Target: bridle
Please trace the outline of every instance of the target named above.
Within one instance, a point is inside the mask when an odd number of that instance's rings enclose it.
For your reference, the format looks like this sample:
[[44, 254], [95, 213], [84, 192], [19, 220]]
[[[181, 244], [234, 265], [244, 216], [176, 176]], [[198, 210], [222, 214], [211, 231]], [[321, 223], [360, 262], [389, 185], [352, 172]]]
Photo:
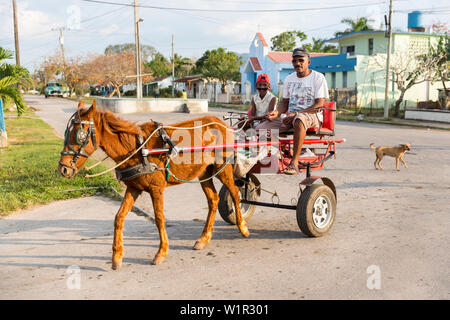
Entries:
[[[64, 148], [67, 146], [70, 150], [60, 152], [62, 156], [72, 155], [73, 157], [69, 166], [59, 161], [59, 165], [73, 169], [76, 169], [76, 163], [78, 159], [82, 156], [88, 158], [89, 154], [85, 153], [84, 149], [89, 142], [89, 138], [92, 138], [93, 145], [95, 150], [97, 149], [97, 145], [96, 138], [95, 128], [93, 119], [88, 121], [81, 120], [80, 110], [76, 111], [69, 120], [65, 131], [64, 138]], [[79, 150], [75, 150], [72, 145], [68, 144], [69, 140], [69, 135], [73, 128], [75, 124], [80, 124], [80, 128], [76, 132], [76, 144], [80, 146]], [[82, 125], [87, 123], [89, 126], [88, 130], [85, 130]]]

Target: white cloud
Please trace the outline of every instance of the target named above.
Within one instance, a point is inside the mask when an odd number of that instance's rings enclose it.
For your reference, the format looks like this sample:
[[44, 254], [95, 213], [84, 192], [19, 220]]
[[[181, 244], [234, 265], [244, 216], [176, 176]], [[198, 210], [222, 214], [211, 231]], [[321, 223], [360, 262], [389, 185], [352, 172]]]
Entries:
[[100, 32], [100, 34], [104, 36], [112, 34], [119, 30], [119, 26], [117, 24], [113, 24], [109, 26], [101, 29]]

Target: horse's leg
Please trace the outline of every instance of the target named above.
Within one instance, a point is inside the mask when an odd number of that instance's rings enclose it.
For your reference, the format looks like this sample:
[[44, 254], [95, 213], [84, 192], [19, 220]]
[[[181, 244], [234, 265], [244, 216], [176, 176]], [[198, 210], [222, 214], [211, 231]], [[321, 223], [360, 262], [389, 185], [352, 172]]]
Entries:
[[152, 262], [154, 264], [160, 264], [167, 257], [168, 249], [168, 239], [167, 234], [165, 228], [165, 221], [163, 209], [163, 195], [164, 187], [151, 187], [149, 190], [152, 199], [155, 217], [155, 223], [158, 229], [160, 237], [160, 245], [159, 249]]
[[227, 165], [217, 176], [219, 179], [228, 189], [232, 198], [235, 208], [236, 219], [237, 225], [241, 233], [245, 237], [249, 237], [249, 231], [247, 227], [246, 222], [242, 217], [240, 209], [240, 201], [239, 190], [237, 186], [235, 185], [234, 181], [233, 170], [231, 165]]
[[209, 211], [205, 225], [201, 236], [196, 242], [194, 246], [194, 250], [200, 250], [209, 244], [212, 237], [213, 230], [213, 226], [218, 205], [219, 197], [213, 183], [212, 179], [201, 183], [202, 188], [207, 198]]
[[122, 263], [123, 253], [123, 226], [126, 216], [132, 207], [135, 201], [138, 197], [140, 195], [141, 191], [128, 187], [127, 188], [121, 206], [118, 212], [115, 217], [114, 228], [114, 237], [112, 249], [113, 250], [112, 259], [112, 269], [119, 269]]

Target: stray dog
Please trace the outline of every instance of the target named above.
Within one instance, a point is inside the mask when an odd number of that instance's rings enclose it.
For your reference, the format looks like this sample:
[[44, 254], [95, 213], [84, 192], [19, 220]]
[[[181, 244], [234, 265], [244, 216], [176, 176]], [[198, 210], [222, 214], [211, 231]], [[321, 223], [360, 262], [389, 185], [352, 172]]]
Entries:
[[376, 159], [374, 163], [375, 169], [377, 169], [378, 171], [377, 164], [379, 168], [381, 170], [383, 170], [381, 163], [380, 163], [384, 155], [394, 157], [396, 158], [396, 168], [398, 172], [399, 170], [399, 160], [405, 168], [408, 168], [405, 162], [402, 158], [405, 153], [410, 150], [411, 147], [409, 143], [407, 144], [400, 144], [399, 146], [395, 147], [384, 147], [386, 146], [375, 147], [373, 143], [371, 143], [369, 148], [375, 149], [376, 157]]

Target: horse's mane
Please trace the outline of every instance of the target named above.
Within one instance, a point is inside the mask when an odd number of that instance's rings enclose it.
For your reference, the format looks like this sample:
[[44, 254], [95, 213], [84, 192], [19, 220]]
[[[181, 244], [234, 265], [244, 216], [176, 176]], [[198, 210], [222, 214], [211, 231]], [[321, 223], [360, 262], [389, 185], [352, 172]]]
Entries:
[[111, 111], [97, 110], [97, 122], [100, 126], [101, 130], [110, 134], [117, 135], [121, 143], [127, 148], [134, 148], [136, 145], [136, 135], [142, 135], [143, 133], [138, 125], [134, 123], [120, 118], [114, 115]]

